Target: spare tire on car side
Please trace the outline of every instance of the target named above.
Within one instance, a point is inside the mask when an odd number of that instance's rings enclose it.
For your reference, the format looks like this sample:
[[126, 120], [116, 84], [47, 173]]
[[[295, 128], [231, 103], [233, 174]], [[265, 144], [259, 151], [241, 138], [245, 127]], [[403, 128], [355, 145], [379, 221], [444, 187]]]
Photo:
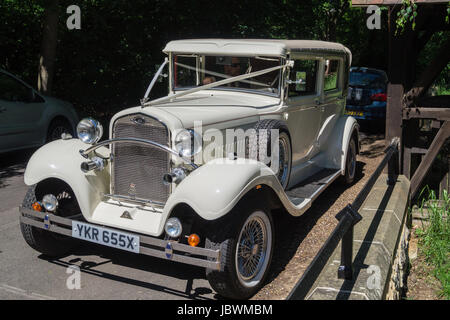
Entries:
[[282, 121], [273, 119], [267, 119], [257, 122], [254, 128], [256, 130], [256, 134], [248, 142], [248, 156], [253, 159], [256, 159], [265, 163], [269, 166], [273, 165], [268, 159], [264, 159], [264, 155], [272, 159], [272, 130], [278, 130], [279, 136], [278, 141], [279, 145], [278, 147], [279, 153], [277, 158], [279, 162], [278, 169], [276, 173], [280, 182], [284, 189], [286, 189], [289, 183], [292, 163], [292, 150], [289, 132], [287, 126]]

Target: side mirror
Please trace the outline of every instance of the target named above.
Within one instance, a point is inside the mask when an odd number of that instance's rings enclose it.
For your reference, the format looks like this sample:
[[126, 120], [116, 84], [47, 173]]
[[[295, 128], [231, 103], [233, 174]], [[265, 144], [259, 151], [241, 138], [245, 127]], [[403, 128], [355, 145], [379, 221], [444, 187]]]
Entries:
[[287, 84], [290, 85], [295, 84], [295, 91], [298, 92], [306, 91], [306, 72], [297, 71], [296, 73], [295, 71], [296, 80], [294, 81], [289, 79], [287, 80]]

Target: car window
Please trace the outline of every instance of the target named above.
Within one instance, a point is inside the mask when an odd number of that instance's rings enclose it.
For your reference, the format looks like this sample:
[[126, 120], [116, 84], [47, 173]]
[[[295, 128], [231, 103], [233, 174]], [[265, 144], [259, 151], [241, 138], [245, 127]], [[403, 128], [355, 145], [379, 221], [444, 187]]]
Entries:
[[384, 88], [386, 85], [386, 78], [380, 74], [376, 73], [351, 71], [350, 74], [349, 85], [352, 86], [369, 86], [373, 88]]
[[21, 83], [10, 76], [4, 73], [0, 73], [0, 99], [13, 102], [18, 101], [28, 101], [29, 99], [30, 89]]
[[328, 91], [332, 90], [337, 89], [338, 85], [338, 79], [339, 73], [338, 75], [339, 67], [339, 60], [325, 60], [325, 64], [324, 85], [324, 91]]
[[290, 83], [288, 89], [288, 96], [291, 97], [313, 95], [317, 93], [316, 83], [316, 79], [318, 67], [318, 60], [304, 59], [295, 59], [294, 62], [294, 67], [290, 70], [289, 77]]

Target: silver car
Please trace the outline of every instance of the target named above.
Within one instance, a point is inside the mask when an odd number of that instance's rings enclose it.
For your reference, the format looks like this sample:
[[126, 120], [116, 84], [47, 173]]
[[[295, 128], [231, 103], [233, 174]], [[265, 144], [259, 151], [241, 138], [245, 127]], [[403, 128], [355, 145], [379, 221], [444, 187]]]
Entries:
[[60, 138], [62, 133], [74, 133], [78, 118], [76, 111], [70, 103], [54, 98], [42, 95], [29, 85], [13, 75], [5, 71], [0, 69], [0, 153], [5, 152], [39, 146], [49, 142]]

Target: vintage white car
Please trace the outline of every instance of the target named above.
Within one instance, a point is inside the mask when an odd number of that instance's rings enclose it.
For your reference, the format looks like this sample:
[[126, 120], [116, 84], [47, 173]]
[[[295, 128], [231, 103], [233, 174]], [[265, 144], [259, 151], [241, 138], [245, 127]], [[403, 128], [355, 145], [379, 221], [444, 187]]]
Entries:
[[[30, 188], [20, 209], [22, 232], [27, 244], [48, 256], [67, 254], [80, 239], [120, 249], [206, 268], [206, 275], [213, 289], [222, 296], [230, 298], [249, 298], [262, 286], [268, 273], [274, 246], [274, 209], [283, 209], [294, 217], [303, 214], [322, 191], [338, 178], [350, 185], [354, 180], [359, 141], [358, 125], [354, 118], [344, 115], [351, 52], [341, 44], [306, 40], [247, 40], [200, 39], [170, 41], [163, 50], [167, 57], [150, 84], [140, 105], [121, 111], [112, 118], [108, 138], [101, 141], [103, 128], [93, 118], [83, 119], [78, 126], [78, 139], [68, 138], [46, 144], [33, 155], [26, 168], [25, 181]], [[149, 93], [159, 77], [169, 77], [169, 95], [151, 100]]]

